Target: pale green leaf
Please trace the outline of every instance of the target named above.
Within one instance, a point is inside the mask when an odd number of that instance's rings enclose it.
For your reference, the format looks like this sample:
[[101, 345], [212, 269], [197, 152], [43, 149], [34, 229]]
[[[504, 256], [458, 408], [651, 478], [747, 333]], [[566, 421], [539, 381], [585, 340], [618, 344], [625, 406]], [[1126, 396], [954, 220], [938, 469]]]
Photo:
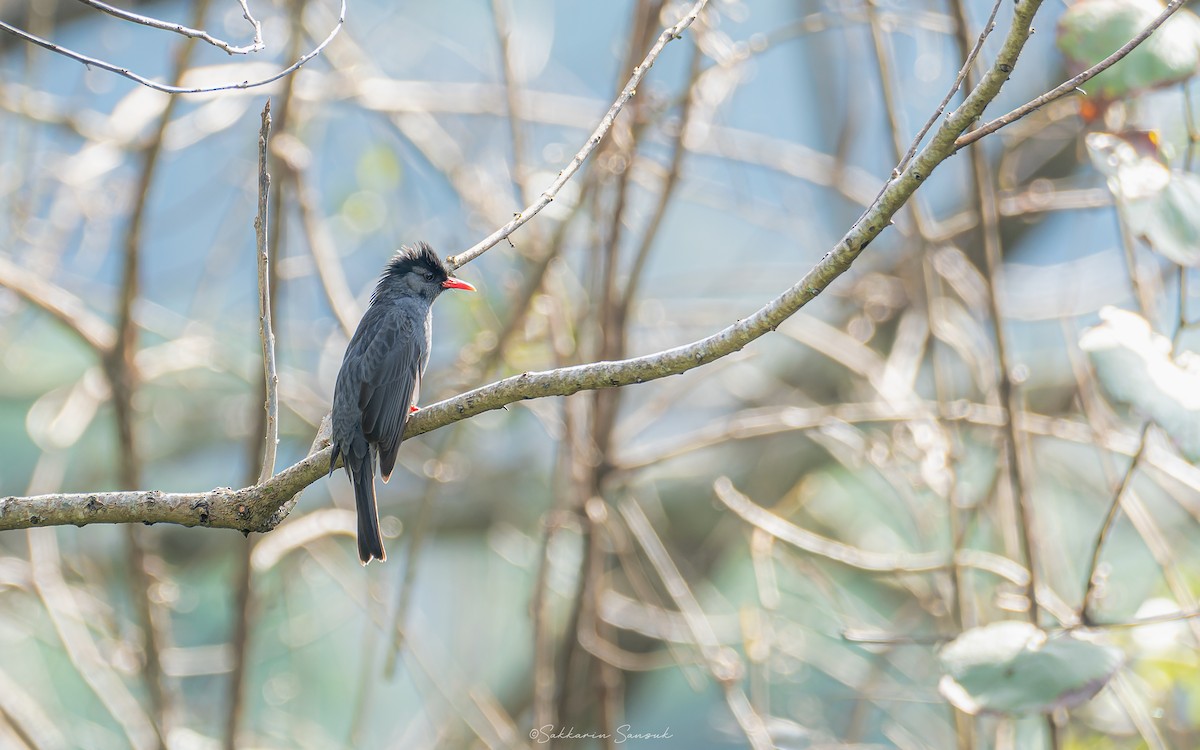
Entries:
[[1093, 697], [1108, 681], [1122, 662], [1122, 653], [1117, 649], [1084, 641], [1067, 634], [1050, 635], [1030, 623], [1007, 621], [970, 629], [941, 649], [939, 656], [945, 674], [939, 683], [939, 691], [955, 706], [967, 713], [1020, 714], [1048, 713], [1059, 708], [1071, 708]]
[[1120, 403], [1132, 406], [1166, 431], [1190, 460], [1200, 459], [1200, 359], [1188, 352], [1173, 358], [1169, 339], [1153, 331], [1147, 320], [1134, 313], [1107, 306], [1100, 313], [1103, 323], [1085, 331], [1080, 338], [1079, 347], [1088, 353], [1102, 387], [1111, 398]]

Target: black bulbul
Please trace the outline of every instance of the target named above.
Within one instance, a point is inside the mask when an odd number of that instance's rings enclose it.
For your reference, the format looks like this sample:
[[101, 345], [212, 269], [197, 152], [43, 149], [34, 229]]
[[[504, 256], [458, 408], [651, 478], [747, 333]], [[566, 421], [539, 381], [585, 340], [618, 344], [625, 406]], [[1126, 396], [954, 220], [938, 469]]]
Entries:
[[403, 247], [388, 263], [373, 293], [369, 305], [347, 347], [337, 379], [333, 396], [330, 475], [340, 453], [353, 486], [357, 508], [359, 557], [364, 565], [372, 559], [386, 560], [379, 524], [374, 484], [374, 468], [377, 458], [384, 482], [391, 477], [409, 413], [414, 410], [431, 347], [431, 305], [446, 288], [474, 291], [474, 286], [452, 276], [450, 270], [428, 245], [421, 241], [414, 248]]

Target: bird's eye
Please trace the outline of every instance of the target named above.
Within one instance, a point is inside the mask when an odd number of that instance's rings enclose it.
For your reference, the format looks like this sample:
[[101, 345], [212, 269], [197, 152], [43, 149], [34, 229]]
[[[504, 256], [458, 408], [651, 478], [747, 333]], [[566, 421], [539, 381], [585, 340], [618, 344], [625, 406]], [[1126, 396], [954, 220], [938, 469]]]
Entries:
[[432, 272], [426, 272], [424, 275], [424, 279], [427, 281], [433, 281], [436, 275]]

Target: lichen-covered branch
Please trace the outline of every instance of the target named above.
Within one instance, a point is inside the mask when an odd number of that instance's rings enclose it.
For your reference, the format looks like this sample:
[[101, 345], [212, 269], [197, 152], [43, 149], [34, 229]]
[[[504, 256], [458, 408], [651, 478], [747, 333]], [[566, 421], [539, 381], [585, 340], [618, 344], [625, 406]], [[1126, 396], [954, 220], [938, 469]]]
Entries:
[[277, 508], [325, 473], [328, 463], [327, 448], [276, 474], [263, 484], [243, 489], [218, 488], [206, 492], [174, 493], [155, 491], [125, 491], [47, 495], [0, 498], [0, 531], [47, 525], [84, 525], [96, 523], [164, 523], [265, 532], [278, 522], [272, 518]]

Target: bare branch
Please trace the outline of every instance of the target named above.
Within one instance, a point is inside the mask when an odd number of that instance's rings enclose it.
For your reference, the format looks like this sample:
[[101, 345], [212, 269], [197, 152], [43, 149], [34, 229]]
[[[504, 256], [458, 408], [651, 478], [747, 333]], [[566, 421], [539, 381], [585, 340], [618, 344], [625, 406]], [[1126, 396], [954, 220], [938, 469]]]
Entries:
[[43, 602], [52, 625], [70, 660], [95, 696], [121, 728], [132, 748], [139, 750], [160, 747], [160, 740], [153, 722], [102, 653], [77, 602], [75, 594], [63, 578], [55, 533], [45, 529], [31, 529], [28, 533], [31, 567], [35, 589]]
[[336, 255], [334, 241], [324, 221], [319, 215], [319, 200], [306, 172], [312, 155], [299, 139], [284, 131], [273, 141], [272, 150], [285, 170], [285, 179], [290, 179], [305, 236], [318, 280], [333, 313], [347, 339], [352, 335], [362, 311], [351, 290]]
[[263, 484], [274, 472], [278, 439], [278, 378], [275, 356], [275, 337], [272, 329], [267, 234], [268, 200], [271, 180], [267, 170], [267, 160], [268, 140], [271, 126], [270, 103], [269, 98], [263, 109], [259, 136], [258, 213], [254, 221], [258, 258], [258, 271], [260, 335], [264, 365], [266, 425], [264, 433], [263, 457], [258, 482]]
[[804, 529], [759, 506], [736, 489], [727, 477], [719, 477], [713, 486], [718, 497], [725, 506], [751, 525], [802, 550], [860, 569], [881, 572], [927, 572], [949, 568], [950, 556], [944, 552], [912, 553], [882, 553], [859, 549]]
[[92, 523], [175, 523], [187, 526], [202, 526], [250, 531], [267, 531], [278, 522], [272, 518], [274, 512], [298, 492], [327, 472], [329, 453], [322, 451], [277, 474], [264, 484], [240, 490], [225, 488], [196, 493], [166, 493], [158, 491], [120, 491], [96, 493], [54, 494], [20, 498], [12, 497], [0, 498], [0, 530], [28, 528], [46, 525], [86, 525]]
[[1185, 0], [1172, 0], [1156, 18], [1141, 32], [1120, 48], [1100, 62], [1049, 91], [1004, 115], [959, 137], [955, 143], [956, 151], [1024, 117], [1051, 102], [1077, 91], [1079, 87], [1122, 59], [1150, 36], [1173, 14], [1183, 6]]
[[668, 593], [681, 613], [694, 642], [699, 649], [713, 678], [723, 689], [727, 703], [754, 750], [775, 747], [761, 717], [755, 710], [739, 684], [744, 672], [744, 665], [735, 651], [727, 646], [722, 646], [713, 629], [712, 625], [639, 505], [629, 501], [623, 501], [620, 506], [621, 515], [657, 573]]
[[268, 77], [252, 81], [231, 82], [209, 86], [190, 87], [162, 84], [111, 63], [73, 51], [4, 22], [0, 20], [0, 30], [5, 31], [23, 40], [74, 60], [90, 67], [95, 67], [112, 72], [152, 89], [170, 94], [210, 93], [219, 91], [254, 88], [272, 83], [292, 73], [321, 53], [338, 34], [343, 26], [346, 12], [346, 0], [341, 0], [338, 19], [334, 27], [323, 41], [288, 67]]
[[503, 0], [492, 0], [491, 7], [494, 28], [499, 48], [499, 56], [505, 95], [505, 107], [510, 133], [510, 145], [512, 156], [512, 174], [517, 200], [523, 203], [528, 202], [525, 177], [528, 167], [525, 156], [526, 150], [521, 125], [522, 121], [518, 85], [513, 65], [513, 55], [511, 49], [512, 32], [511, 25]]
[[[238, 490], [222, 488], [196, 493], [167, 493], [156, 491], [85, 493], [0, 498], [0, 531], [46, 525], [85, 525], [93, 523], [165, 523], [268, 532], [283, 518], [279, 510], [302, 489], [328, 474], [330, 449], [324, 447], [270, 478], [266, 483]], [[411, 416], [405, 439], [414, 437], [483, 411], [500, 408], [503, 404], [497, 402], [480, 409], [481, 392], [534, 375], [548, 378], [563, 371], [521, 375], [422, 409]], [[1099, 442], [1107, 449], [1132, 454], [1138, 448], [1132, 440], [1096, 434], [1085, 426], [1021, 413], [1018, 417], [1024, 430], [1085, 443]], [[1166, 450], [1152, 451], [1146, 463], [1190, 487], [1200, 486], [1200, 478], [1184, 472], [1192, 468]], [[514, 395], [520, 382], [507, 386], [508, 404], [539, 393], [545, 380], [536, 379], [526, 386], [529, 396]], [[1003, 425], [1003, 414], [997, 410], [989, 418], [982, 414], [971, 420], [983, 424]]]
[[264, 49], [261, 24], [251, 14], [246, 0], [238, 0], [243, 10], [243, 16], [251, 25], [254, 30], [254, 37], [251, 45], [237, 46], [212, 36], [204, 30], [197, 29], [120, 9], [97, 0], [78, 0], [79, 2], [124, 20], [162, 30], [173, 32], [189, 38], [198, 39], [214, 46], [232, 55], [258, 52]]
[[533, 203], [502, 227], [466, 251], [448, 258], [447, 262], [453, 268], [458, 268], [473, 260], [506, 238], [552, 202], [557, 194], [576, 172], [609, 131], [622, 108], [636, 93], [637, 88], [665, 46], [676, 38], [693, 23], [708, 1], [698, 0], [677, 23], [662, 32], [640, 65], [635, 67], [632, 75], [624, 88], [585, 144], [542, 195]]
[[52, 708], [41, 705], [33, 693], [27, 679], [17, 680], [4, 670], [0, 670], [0, 716], [10, 729], [19, 736], [25, 747], [49, 750], [65, 749], [70, 747], [61, 729], [63, 721], [61, 715], [56, 715], [52, 718], [48, 712]]
[[111, 350], [116, 339], [116, 332], [108, 322], [90, 310], [83, 301], [71, 293], [51, 283], [41, 276], [17, 265], [4, 256], [0, 256], [0, 286], [7, 288], [25, 300], [46, 312], [58, 320], [87, 344], [101, 354]]
[[990, 15], [983, 29], [960, 69], [951, 87], [939, 105], [913, 140], [908, 150], [895, 169], [897, 174], [904, 169], [915, 154], [921, 142], [930, 129], [943, 112], [968, 75], [978, 56], [986, 39], [995, 28], [995, 19], [1002, 0], [997, 0], [994, 4]]

